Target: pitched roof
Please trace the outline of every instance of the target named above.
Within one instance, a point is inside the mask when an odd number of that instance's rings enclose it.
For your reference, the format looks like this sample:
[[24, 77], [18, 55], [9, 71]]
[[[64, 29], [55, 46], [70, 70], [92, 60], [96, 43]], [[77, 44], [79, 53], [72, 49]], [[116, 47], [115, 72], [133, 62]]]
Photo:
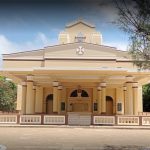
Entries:
[[84, 20], [80, 19], [77, 20], [66, 25], [66, 28], [68, 28], [80, 23], [84, 24], [92, 28], [96, 28], [94, 27], [96, 26]]

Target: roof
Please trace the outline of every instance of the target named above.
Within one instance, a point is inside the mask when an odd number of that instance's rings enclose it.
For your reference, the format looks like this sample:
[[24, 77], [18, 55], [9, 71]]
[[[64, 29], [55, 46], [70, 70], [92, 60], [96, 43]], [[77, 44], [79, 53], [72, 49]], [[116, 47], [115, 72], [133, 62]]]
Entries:
[[67, 28], [71, 27], [77, 24], [81, 23], [89, 27], [94, 28], [95, 28], [95, 25], [88, 22], [84, 20], [80, 19], [77, 20], [66, 25]]

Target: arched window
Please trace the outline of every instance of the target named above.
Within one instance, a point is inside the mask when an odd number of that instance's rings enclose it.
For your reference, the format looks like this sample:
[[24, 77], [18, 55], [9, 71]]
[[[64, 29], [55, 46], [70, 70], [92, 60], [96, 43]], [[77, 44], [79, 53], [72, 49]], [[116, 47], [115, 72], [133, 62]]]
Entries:
[[[88, 93], [84, 90], [81, 90], [81, 97], [89, 97]], [[78, 97], [78, 90], [74, 90], [71, 94], [70, 97]]]
[[46, 101], [52, 101], [53, 99], [53, 94], [49, 94], [46, 98]]
[[113, 98], [110, 96], [106, 96], [106, 101], [113, 101]]

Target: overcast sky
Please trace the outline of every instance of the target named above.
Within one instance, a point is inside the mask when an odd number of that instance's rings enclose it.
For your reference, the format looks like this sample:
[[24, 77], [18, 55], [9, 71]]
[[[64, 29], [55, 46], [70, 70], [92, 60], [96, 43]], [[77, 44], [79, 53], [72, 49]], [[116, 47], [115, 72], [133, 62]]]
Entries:
[[117, 47], [119, 49], [126, 50], [128, 43], [128, 35], [120, 30], [117, 26], [111, 23], [117, 18], [117, 13], [115, 8], [111, 0], [51, 0], [10, 0], [12, 1], [6, 0], [0, 0], [0, 54], [5, 53], [9, 53], [19, 51], [29, 50], [41, 48], [50, 45], [57, 44], [57, 39], [59, 32], [63, 30], [66, 24], [75, 20], [79, 18], [83, 18], [83, 19], [92, 23], [96, 25], [97, 30], [101, 32], [103, 36], [103, 44]]

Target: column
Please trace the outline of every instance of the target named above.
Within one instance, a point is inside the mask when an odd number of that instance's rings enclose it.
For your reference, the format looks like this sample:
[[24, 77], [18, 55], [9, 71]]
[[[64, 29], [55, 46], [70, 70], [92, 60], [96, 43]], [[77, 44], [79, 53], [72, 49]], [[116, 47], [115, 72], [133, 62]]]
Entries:
[[142, 85], [141, 85], [139, 86], [138, 87], [138, 112], [143, 112], [143, 103], [142, 90]]
[[39, 86], [36, 86], [36, 90], [35, 99], [35, 113], [42, 113], [43, 111], [43, 87]]
[[26, 114], [26, 97], [27, 85], [25, 81], [23, 84], [22, 82], [22, 99], [21, 110], [21, 114]]
[[98, 98], [97, 96], [98, 100], [98, 114], [101, 114], [101, 100], [102, 96], [101, 98], [101, 92], [102, 88], [100, 86], [96, 89], [98, 90], [97, 93]]
[[101, 107], [102, 114], [106, 114], [106, 84], [107, 83], [103, 82], [101, 84], [100, 82], [101, 89], [101, 93], [102, 105], [102, 109]]
[[123, 87], [117, 87], [116, 90], [116, 113], [117, 115], [122, 114], [124, 114], [124, 96], [123, 89], [124, 91]]
[[27, 87], [26, 102], [26, 114], [34, 114], [34, 97], [33, 82], [33, 76], [28, 76], [27, 79]]
[[132, 90], [133, 82], [132, 80], [134, 78], [131, 76], [127, 76], [126, 79], [127, 77], [126, 88], [127, 88], [126, 95], [126, 107], [128, 107], [127, 115], [133, 115], [133, 88]]
[[59, 82], [55, 81], [53, 83], [53, 112], [58, 112], [58, 88]]
[[139, 83], [135, 82], [133, 84], [133, 113], [134, 115], [138, 115], [138, 84]]
[[60, 85], [58, 87], [58, 114], [62, 113], [61, 112], [61, 107], [62, 95], [62, 91], [63, 87], [64, 86]]
[[22, 101], [21, 103], [22, 99], [22, 86], [23, 85], [19, 84], [17, 86], [17, 106], [16, 110], [22, 111], [21, 110], [21, 105]]
[[91, 104], [92, 106], [92, 112], [94, 113], [98, 111], [94, 111], [94, 103], [98, 103], [97, 98], [98, 94], [97, 96], [97, 88], [95, 86], [93, 89], [93, 100]]
[[127, 93], [126, 95], [127, 91], [127, 90], [126, 86], [123, 87], [124, 97], [124, 113], [125, 115], [128, 114], [127, 99]]
[[25, 114], [26, 112], [25, 108], [26, 110], [26, 84], [27, 83], [23, 82], [17, 86], [17, 110], [19, 110], [21, 114]]

